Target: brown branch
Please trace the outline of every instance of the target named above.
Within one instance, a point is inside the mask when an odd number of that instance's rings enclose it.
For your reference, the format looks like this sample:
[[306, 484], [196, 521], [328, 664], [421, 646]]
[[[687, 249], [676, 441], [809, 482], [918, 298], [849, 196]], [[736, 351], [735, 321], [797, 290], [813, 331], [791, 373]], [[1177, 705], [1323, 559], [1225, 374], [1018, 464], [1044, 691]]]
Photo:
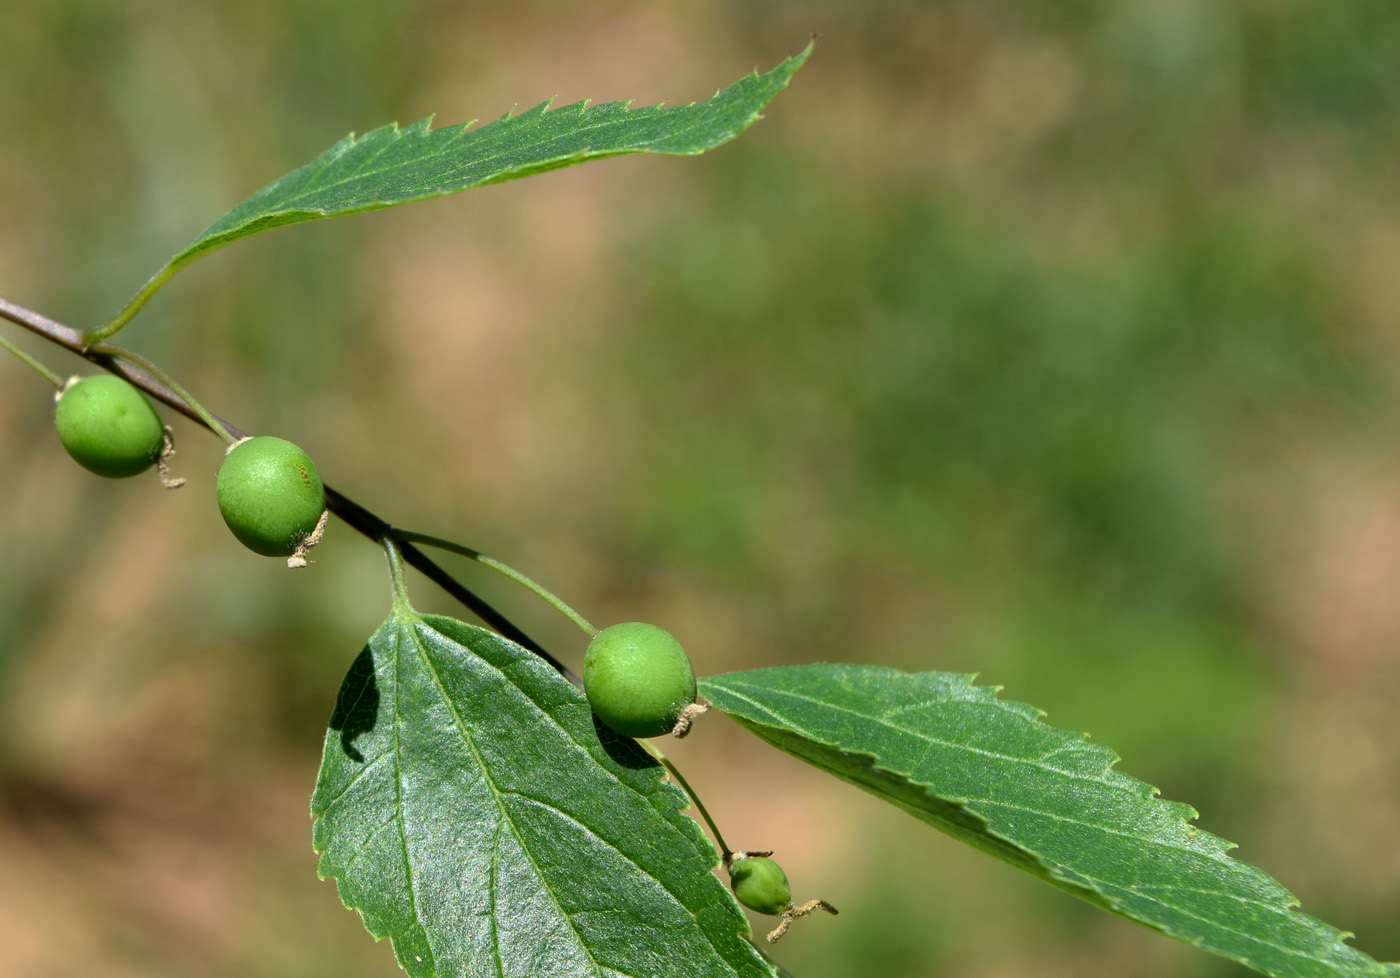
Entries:
[[[84, 347], [84, 333], [0, 298], [0, 316], [90, 361], [99, 367], [123, 378], [202, 427], [210, 428], [186, 402], [167, 387], [131, 363], [108, 354], [93, 351]], [[565, 677], [577, 685], [578, 677], [566, 666], [552, 656], [485, 600], [463, 585], [411, 543], [399, 543], [404, 562], [421, 572], [467, 608], [483, 622], [507, 638], [538, 654]], [[377, 544], [393, 529], [390, 524], [326, 484], [327, 508], [350, 527]], [[247, 434], [236, 426], [217, 418], [236, 439]]]

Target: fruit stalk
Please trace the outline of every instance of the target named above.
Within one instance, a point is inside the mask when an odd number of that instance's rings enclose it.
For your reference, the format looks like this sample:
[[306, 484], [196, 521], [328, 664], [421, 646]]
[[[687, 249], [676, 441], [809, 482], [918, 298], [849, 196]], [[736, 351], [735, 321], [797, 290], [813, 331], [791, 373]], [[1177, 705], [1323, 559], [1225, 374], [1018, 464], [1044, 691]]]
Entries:
[[7, 350], [42, 376], [61, 391], [64, 385], [64, 380], [37, 360], [9, 341], [0, 336], [0, 346]]
[[167, 387], [189, 407], [202, 423], [231, 446], [239, 440], [225, 425], [160, 368], [147, 358], [130, 350], [110, 344], [100, 343], [87, 347], [92, 353], [126, 360], [134, 364]]
[[718, 827], [696, 792], [674, 764], [656, 747], [649, 741], [641, 741], [643, 747], [662, 764], [685, 792], [711, 831], [721, 851], [722, 860], [727, 866], [733, 854], [727, 845]]
[[398, 541], [419, 543], [464, 556], [493, 569], [529, 590], [567, 617], [590, 637], [598, 635], [598, 630], [569, 605], [533, 580], [503, 562], [463, 545], [441, 538], [417, 532], [393, 528], [388, 534]]

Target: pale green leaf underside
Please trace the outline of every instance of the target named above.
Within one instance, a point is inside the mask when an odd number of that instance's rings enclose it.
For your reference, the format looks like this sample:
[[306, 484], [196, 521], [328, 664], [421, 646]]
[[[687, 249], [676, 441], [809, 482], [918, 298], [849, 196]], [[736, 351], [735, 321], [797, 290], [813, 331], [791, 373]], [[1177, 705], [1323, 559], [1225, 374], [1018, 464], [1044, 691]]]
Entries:
[[269, 184], [215, 222], [169, 262], [172, 269], [233, 240], [277, 226], [383, 208], [534, 174], [588, 160], [631, 153], [700, 154], [732, 139], [759, 118], [759, 113], [788, 83], [810, 52], [810, 47], [764, 74], [752, 73], [704, 102], [667, 108], [660, 106], [632, 109], [622, 102], [591, 105], [583, 102], [549, 110], [547, 103], [474, 129], [470, 123], [431, 130], [429, 118], [403, 128], [392, 123], [359, 137], [349, 136], [315, 160]]
[[1347, 934], [1295, 910], [1297, 899], [1263, 871], [1226, 855], [1232, 844], [1188, 824], [1198, 814], [1187, 805], [1161, 800], [1153, 787], [1111, 769], [1118, 758], [1109, 749], [1041, 722], [1034, 707], [998, 699], [995, 688], [973, 686], [970, 676], [933, 672], [913, 674], [872, 666], [824, 664], [737, 672], [702, 680], [701, 691], [715, 706], [766, 741], [890, 801], [924, 821], [1095, 904], [1278, 978], [1400, 975], [1400, 965], [1380, 963], [1345, 943]]
[[344, 903], [360, 912], [371, 934], [391, 937], [399, 963], [415, 978], [578, 976], [677, 978], [708, 976], [771, 978], [772, 971], [743, 936], [749, 927], [726, 886], [711, 872], [719, 853], [683, 810], [686, 799], [637, 743], [596, 727], [583, 695], [537, 657], [489, 631], [444, 618], [420, 616], [400, 607], [371, 639], [345, 678], [327, 737], [312, 806], [320, 875], [335, 878]]

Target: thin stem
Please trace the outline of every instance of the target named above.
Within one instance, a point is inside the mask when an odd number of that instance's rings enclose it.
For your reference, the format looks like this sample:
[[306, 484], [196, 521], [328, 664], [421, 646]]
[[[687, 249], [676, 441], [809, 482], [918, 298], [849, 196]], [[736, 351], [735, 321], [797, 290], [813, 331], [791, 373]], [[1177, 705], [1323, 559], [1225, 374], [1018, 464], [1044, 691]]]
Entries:
[[[187, 418], [213, 430], [210, 424], [166, 384], [142, 370], [105, 353], [88, 350], [80, 331], [0, 297], [0, 318], [6, 319], [124, 379]], [[415, 546], [405, 542], [400, 548], [403, 562], [421, 572], [496, 632], [538, 655], [573, 684], [582, 685], [579, 677], [494, 607], [460, 582]], [[326, 484], [327, 508], [356, 532], [379, 544], [391, 528], [389, 523], [332, 487]], [[218, 424], [237, 439], [245, 434], [238, 426], [217, 418]]]
[[0, 336], [0, 346], [9, 351], [26, 364], [41, 375], [61, 391], [64, 385], [64, 380], [37, 360], [9, 341]]
[[82, 334], [85, 347], [90, 347], [107, 339], [124, 327], [144, 306], [157, 291], [171, 278], [177, 269], [174, 265], [167, 265], [148, 280], [138, 292], [115, 317], [102, 325]]
[[394, 594], [395, 609], [408, 610], [412, 608], [408, 598], [407, 587], [400, 552], [393, 539], [389, 536], [385, 536], [381, 541], [387, 555]]
[[531, 591], [566, 616], [591, 637], [598, 635], [598, 630], [569, 605], [528, 577], [502, 562], [473, 549], [451, 541], [426, 534], [395, 528], [390, 532], [395, 539], [428, 545], [467, 557], [500, 573]]
[[710, 829], [721, 850], [723, 860], [727, 864], [733, 852], [727, 845], [720, 831], [698, 795], [679, 770], [660, 750], [647, 740], [641, 740], [641, 744], [654, 757], [663, 764], [687, 794]]
[[89, 352], [120, 358], [135, 364], [166, 386], [185, 402], [206, 426], [231, 446], [239, 440], [218, 419], [159, 367], [143, 356], [127, 349], [106, 343], [93, 343], [88, 345]]

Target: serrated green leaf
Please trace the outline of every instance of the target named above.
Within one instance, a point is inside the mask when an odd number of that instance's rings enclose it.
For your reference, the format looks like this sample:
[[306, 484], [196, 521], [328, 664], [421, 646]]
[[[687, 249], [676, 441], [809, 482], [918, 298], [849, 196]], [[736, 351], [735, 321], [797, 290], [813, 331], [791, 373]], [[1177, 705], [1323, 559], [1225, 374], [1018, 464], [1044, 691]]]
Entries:
[[810, 54], [812, 44], [762, 75], [755, 71], [703, 102], [667, 108], [660, 105], [634, 109], [622, 101], [592, 105], [582, 102], [552, 109], [546, 102], [518, 115], [508, 115], [475, 129], [470, 123], [431, 130], [429, 118], [405, 127], [389, 124], [358, 137], [352, 134], [309, 163], [268, 184], [212, 224], [169, 261], [113, 320], [89, 334], [93, 341], [118, 331], [175, 272], [203, 255], [243, 237], [288, 224], [379, 209], [535, 174], [589, 160], [634, 153], [697, 155], [730, 141], [760, 117], [761, 110], [785, 87]]
[[1041, 722], [1042, 713], [1029, 706], [997, 699], [997, 689], [973, 686], [970, 676], [933, 672], [913, 674], [872, 666], [826, 664], [736, 672], [701, 680], [701, 691], [716, 707], [771, 744], [880, 796], [928, 823], [1103, 908], [1279, 978], [1400, 975], [1400, 965], [1380, 963], [1345, 943], [1349, 935], [1296, 910], [1297, 899], [1263, 871], [1226, 855], [1232, 844], [1188, 824], [1198, 814], [1187, 805], [1160, 800], [1153, 787], [1111, 769], [1118, 759], [1109, 749]]
[[772, 971], [743, 936], [749, 927], [727, 888], [712, 872], [719, 853], [683, 810], [688, 801], [637, 743], [596, 726], [583, 695], [537, 657], [493, 633], [451, 619], [421, 616], [400, 606], [369, 641], [344, 680], [325, 743], [322, 766], [311, 805], [321, 876], [335, 878], [344, 903], [360, 912], [372, 935], [391, 938], [399, 963], [415, 978], [534, 976], [772, 977]]

